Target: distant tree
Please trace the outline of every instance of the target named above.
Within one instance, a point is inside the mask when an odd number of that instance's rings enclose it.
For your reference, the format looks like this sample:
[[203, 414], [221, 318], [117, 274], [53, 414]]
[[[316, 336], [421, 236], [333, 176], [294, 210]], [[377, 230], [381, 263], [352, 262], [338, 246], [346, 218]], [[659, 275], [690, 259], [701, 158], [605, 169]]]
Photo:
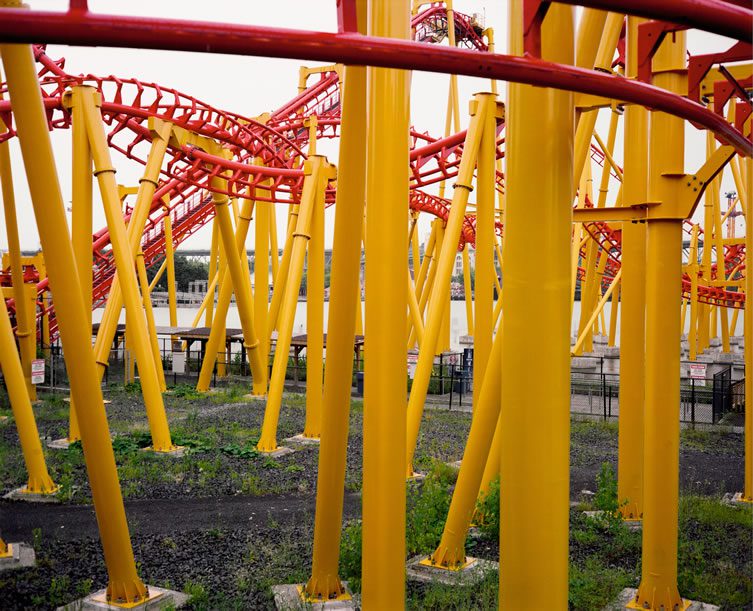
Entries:
[[[176, 254], [174, 260], [175, 266], [176, 288], [179, 291], [188, 291], [189, 286], [189, 282], [196, 280], [207, 280], [208, 274], [208, 265], [200, 262], [188, 259], [184, 256]], [[167, 272], [165, 271], [155, 287], [155, 291], [167, 291]], [[161, 261], [148, 269], [148, 276], [151, 281], [161, 265]]]

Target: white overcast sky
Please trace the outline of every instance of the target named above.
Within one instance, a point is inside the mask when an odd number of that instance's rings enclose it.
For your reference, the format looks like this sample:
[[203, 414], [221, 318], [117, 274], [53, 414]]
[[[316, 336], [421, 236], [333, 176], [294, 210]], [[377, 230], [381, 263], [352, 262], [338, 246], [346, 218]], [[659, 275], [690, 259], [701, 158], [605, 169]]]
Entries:
[[[251, 117], [276, 108], [296, 95], [298, 74], [303, 61], [179, 52], [107, 48], [69, 47], [51, 44], [47, 53], [53, 58], [66, 57], [66, 72], [132, 77], [180, 90], [217, 107]], [[336, 31], [336, 0], [275, 0], [271, 2], [214, 0], [210, 3], [191, 0], [128, 1], [90, 0], [90, 10], [104, 13], [170, 17], [326, 31]], [[437, 136], [443, 135], [449, 76], [414, 72], [412, 79], [412, 124]], [[27, 250], [39, 248], [39, 242], [17, 142], [12, 141], [11, 145], [22, 248]], [[507, 24], [507, 0], [454, 0], [454, 10], [467, 14], [478, 13], [484, 17], [486, 26], [494, 28], [498, 52], [506, 52]], [[57, 130], [52, 136], [60, 181], [66, 205], [70, 206], [70, 130]], [[705, 134], [688, 126], [686, 133], [686, 170], [693, 170], [705, 160]], [[709, 34], [690, 31], [687, 44], [691, 53], [708, 52], [728, 47], [731, 42]], [[117, 178], [120, 184], [137, 185], [143, 167], [114, 154], [113, 158], [118, 171]], [[480, 79], [460, 77], [461, 116], [467, 111], [467, 101], [475, 91], [489, 91], [489, 82]], [[33, 10], [66, 10], [66, 0], [27, 0]], [[208, 248], [210, 232], [205, 228], [184, 243], [183, 248]], [[337, 163], [337, 143], [321, 142], [318, 150]], [[105, 222], [95, 187], [94, 230], [104, 226]], [[608, 110], [603, 110], [597, 128], [605, 140], [608, 124]], [[327, 242], [331, 243], [334, 207], [327, 212]], [[735, 189], [732, 178], [726, 173], [721, 192]], [[618, 135], [615, 156], [619, 162], [622, 158], [622, 138]], [[0, 234], [0, 250], [8, 247], [4, 229]], [[428, 232], [429, 219], [425, 219], [420, 233], [422, 237]], [[500, 82], [500, 95], [505, 98], [505, 86]], [[463, 128], [468, 118], [462, 116]]]

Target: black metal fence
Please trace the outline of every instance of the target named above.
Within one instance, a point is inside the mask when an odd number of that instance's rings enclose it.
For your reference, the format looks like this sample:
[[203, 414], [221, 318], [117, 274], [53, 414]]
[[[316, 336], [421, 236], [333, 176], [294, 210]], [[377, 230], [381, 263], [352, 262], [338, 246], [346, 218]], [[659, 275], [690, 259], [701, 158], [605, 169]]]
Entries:
[[[727, 368], [707, 379], [681, 378], [679, 414], [681, 422], [691, 424], [717, 424], [730, 412], [743, 410], [744, 404], [744, 380], [732, 380], [732, 367]], [[473, 391], [473, 350], [467, 349], [461, 352], [448, 352], [436, 357], [429, 384], [427, 401], [446, 406], [450, 408], [468, 409]], [[615, 419], [620, 415], [619, 374], [580, 372], [574, 371], [571, 375], [571, 413], [606, 419]], [[203, 357], [202, 350], [196, 349], [185, 352], [185, 365], [180, 373], [172, 370], [173, 351], [169, 338], [162, 339], [161, 348], [165, 375], [168, 382], [194, 384], [198, 377]], [[46, 366], [45, 383], [38, 386], [42, 390], [67, 390], [68, 379], [60, 345], [54, 344], [45, 356]], [[127, 361], [122, 347], [111, 353], [110, 366], [106, 369], [103, 385], [125, 381]], [[289, 386], [304, 389], [307, 365], [305, 356], [295, 356], [291, 351], [286, 376]], [[233, 377], [247, 377], [250, 373], [245, 355], [240, 351], [228, 351], [224, 364], [228, 374]], [[363, 359], [354, 355], [353, 370], [353, 386], [363, 389]], [[217, 383], [217, 365], [215, 365], [213, 383]], [[274, 356], [272, 352], [269, 359], [270, 373]], [[407, 386], [409, 391], [412, 381], [409, 377]]]

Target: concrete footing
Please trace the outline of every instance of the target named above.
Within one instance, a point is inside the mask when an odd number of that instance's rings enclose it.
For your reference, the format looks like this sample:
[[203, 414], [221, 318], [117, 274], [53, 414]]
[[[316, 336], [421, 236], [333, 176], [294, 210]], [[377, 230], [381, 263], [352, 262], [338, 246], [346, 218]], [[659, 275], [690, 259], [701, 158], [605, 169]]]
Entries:
[[[302, 594], [303, 586], [299, 584], [285, 584], [283, 585], [276, 585], [272, 587], [275, 604], [278, 611], [289, 611], [306, 610], [321, 611], [355, 609], [360, 608], [360, 604], [352, 597], [348, 599], [335, 600], [331, 600], [323, 602], [314, 602], [304, 600]], [[343, 582], [344, 589], [350, 594], [347, 584]]]
[[295, 450], [292, 448], [284, 446], [278, 446], [275, 450], [267, 452], [265, 451], [259, 451], [260, 454], [273, 458], [277, 458], [285, 455], [293, 453]]
[[52, 440], [46, 442], [47, 447], [51, 449], [68, 449], [72, 442], [65, 438], [60, 439]]
[[463, 459], [455, 461], [445, 463], [449, 466], [455, 468], [459, 470], [461, 468], [462, 464], [462, 460]]
[[[129, 611], [154, 611], [166, 609], [178, 609], [185, 605], [191, 596], [184, 593], [148, 585], [149, 597], [146, 601], [134, 606], [128, 606]], [[57, 611], [121, 611], [125, 607], [110, 604], [106, 599], [106, 590], [104, 589], [64, 606], [59, 607]]]
[[432, 566], [426, 562], [429, 556], [416, 556], [408, 561], [406, 568], [406, 580], [426, 583], [435, 582], [451, 585], [473, 585], [481, 581], [488, 573], [499, 571], [498, 563], [488, 560], [477, 558], [467, 557], [467, 564], [460, 570], [451, 570]]
[[182, 446], [176, 446], [175, 450], [165, 451], [156, 451], [150, 446], [145, 448], [140, 451], [147, 452], [153, 454], [157, 456], [162, 456], [174, 458], [179, 458], [185, 455], [186, 451], [186, 448]]
[[307, 437], [302, 434], [300, 434], [292, 437], [286, 438], [283, 441], [289, 444], [295, 445], [308, 446], [318, 446], [320, 443], [320, 439], [318, 438]]
[[[618, 596], [616, 600], [605, 608], [603, 611], [622, 611], [626, 609], [631, 609], [627, 605], [635, 599], [637, 588], [625, 588]], [[719, 611], [718, 606], [696, 601], [691, 601], [683, 599], [686, 604], [684, 611]]]
[[60, 502], [56, 495], [57, 491], [51, 494], [44, 494], [28, 492], [26, 487], [20, 487], [9, 492], [2, 497], [5, 499], [15, 501], [19, 501], [35, 503], [58, 503]]
[[[628, 529], [634, 531], [638, 531], [642, 530], [642, 520], [629, 520], [623, 519], [623, 523], [627, 526]], [[584, 515], [591, 519], [597, 520], [604, 516], [605, 512], [601, 510], [594, 511], [583, 511]]]
[[0, 572], [5, 571], [31, 567], [35, 566], [35, 553], [33, 547], [27, 544], [20, 542], [8, 543], [10, 555], [0, 559]]
[[726, 504], [738, 506], [749, 506], [753, 505], [753, 502], [745, 500], [742, 492], [738, 492], [736, 493], [728, 493], [724, 495], [722, 502]]

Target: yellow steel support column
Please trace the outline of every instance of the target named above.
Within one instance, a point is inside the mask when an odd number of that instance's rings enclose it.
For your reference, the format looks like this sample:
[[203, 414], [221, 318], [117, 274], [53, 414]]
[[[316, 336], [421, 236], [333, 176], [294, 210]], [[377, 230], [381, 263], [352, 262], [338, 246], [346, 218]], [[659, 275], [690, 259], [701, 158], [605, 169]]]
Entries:
[[[49, 495], [55, 494], [59, 488], [52, 480], [48, 472], [30, 399], [27, 392], [21, 364], [4, 298], [0, 293], [0, 365], [2, 369], [14, 418], [18, 432], [24, 460], [28, 475], [28, 482], [21, 492]], [[22, 306], [17, 301], [17, 307]]]
[[[14, 297], [16, 305], [16, 321], [17, 325], [16, 336], [19, 342], [21, 365], [29, 398], [32, 402], [36, 400], [36, 386], [31, 383], [31, 360], [36, 358], [36, 333], [34, 319], [29, 317], [29, 313], [25, 305], [25, 288], [18, 228], [9, 144], [7, 140], [0, 144], [0, 186], [2, 193], [11, 276]], [[0, 118], [0, 134], [7, 133], [7, 127]], [[91, 255], [91, 233], [89, 234], [90, 250]]]
[[[90, 328], [91, 326], [92, 292], [93, 288], [92, 269], [92, 216], [93, 212], [92, 195], [92, 165], [91, 152], [84, 122], [83, 110], [80, 101], [81, 90], [77, 87], [71, 91], [72, 144], [72, 240], [79, 278], [83, 291], [83, 298]], [[74, 403], [70, 402], [70, 420], [68, 442], [74, 442], [81, 438]]]
[[[269, 231], [269, 249], [271, 256], [271, 266], [272, 278], [274, 279], [278, 273], [279, 265], [278, 235], [277, 232], [276, 208], [274, 205], [270, 205], [269, 210], [269, 218], [270, 222]], [[267, 295], [267, 305], [269, 301], [269, 297]], [[267, 286], [269, 283], [267, 279]]]
[[274, 276], [273, 283], [273, 292], [269, 309], [268, 325], [267, 330], [269, 336], [278, 326], [278, 316], [285, 292], [285, 288], [290, 270], [290, 264], [294, 239], [294, 235], [298, 221], [300, 204], [293, 204], [289, 211], [286, 238], [279, 266], [278, 273]]
[[[647, 230], [646, 302], [646, 395], [644, 424], [643, 517], [642, 573], [641, 580], [632, 608], [659, 610], [685, 609], [677, 587], [677, 552], [679, 485], [679, 420], [677, 411], [680, 403], [680, 302], [678, 293], [682, 276], [682, 220], [649, 220]], [[676, 192], [664, 188], [667, 176], [684, 173], [684, 120], [663, 113], [651, 112], [649, 157], [651, 162], [648, 187], [648, 201], [659, 201], [665, 206], [672, 206]], [[686, 49], [686, 32], [679, 32], [665, 40], [653, 58], [654, 85], [679, 93], [683, 90]], [[704, 246], [711, 248], [710, 230]]]
[[[504, 609], [566, 609], [568, 602], [569, 439], [570, 396], [570, 260], [573, 186], [573, 144], [574, 110], [572, 93], [511, 83], [508, 87], [507, 137], [507, 192], [505, 218], [502, 371], [501, 405], [500, 540], [505, 543], [500, 565], [500, 607]], [[567, 64], [573, 63], [573, 8], [552, 4], [543, 23], [541, 35], [542, 59]], [[510, 3], [510, 53], [522, 54], [522, 2]], [[530, 231], [534, 228], [547, 238], [533, 250], [530, 245]], [[538, 172], [542, 164], [550, 169], [545, 177]]]
[[172, 221], [169, 207], [165, 205], [165, 215], [163, 219], [167, 276], [169, 319], [170, 326], [177, 327], [177, 308], [176, 293], [177, 289], [175, 272], [174, 249], [172, 234]]
[[487, 112], [483, 120], [481, 141], [478, 156], [476, 222], [475, 275], [474, 298], [475, 322], [473, 366], [473, 379], [477, 381], [473, 388], [473, 400], [474, 410], [478, 403], [488, 361], [491, 353], [494, 325], [493, 315], [494, 281], [496, 274], [494, 262], [496, 238], [495, 229], [496, 147], [496, 113]]
[[[646, 224], [624, 222], [622, 230], [622, 276], [620, 331], [620, 400], [618, 450], [618, 496], [623, 517], [627, 519], [639, 519], [643, 511], [643, 428], [645, 393], [645, 326], [646, 288], [645, 284], [646, 256]], [[625, 111], [625, 152], [623, 188], [625, 205], [647, 202], [648, 152], [648, 116], [646, 108], [630, 104]], [[638, 26], [643, 20], [628, 16], [626, 76], [635, 77], [637, 73], [637, 44]]]
[[690, 321], [688, 334], [689, 360], [693, 361], [697, 358], [698, 334], [698, 284], [699, 268], [697, 251], [698, 245], [699, 226], [695, 223], [691, 230], [691, 237], [687, 269], [691, 280], [690, 299]]
[[[418, 302], [413, 288], [413, 283], [410, 277], [410, 270], [406, 270], [406, 276], [408, 292], [407, 298], [409, 314], [409, 322], [412, 326], [413, 331], [419, 347], [419, 349], [423, 341], [424, 326]], [[416, 342], [407, 344], [408, 350], [412, 349]]]
[[[215, 217], [212, 223], [212, 231], [210, 247], [210, 255], [208, 273], [208, 280], [210, 281], [216, 277], [219, 284], [218, 260], [219, 246], [218, 224]], [[210, 284], [207, 293], [212, 295], [207, 302], [205, 313], [205, 327], [212, 327], [215, 300], [215, 287]]]
[[[406, 216], [409, 205], [409, 145], [410, 75], [407, 71], [370, 67], [367, 71], [368, 118], [367, 123], [366, 243], [365, 374], [363, 439], [363, 510], [362, 598], [364, 609], [396, 610], [405, 608], [405, 459], [406, 439], [404, 426], [407, 371], [405, 324], [407, 302], [405, 281], [394, 279], [407, 262], [407, 231]], [[408, 0], [381, 2], [371, 0], [368, 4], [368, 35], [404, 39], [410, 38], [410, 8]]]
[[431, 556], [421, 563], [432, 566], [455, 570], [463, 568], [467, 563], [465, 552], [465, 540], [472, 520], [485, 466], [489, 455], [500, 411], [502, 334], [498, 333], [495, 339], [481, 387], [462, 461], [460, 470], [440, 543]]
[[616, 336], [617, 322], [620, 303], [620, 299], [621, 285], [618, 285], [613, 292], [610, 305], [610, 314], [609, 331], [608, 346], [613, 348], [616, 344]]
[[[267, 327], [268, 323], [269, 295], [270, 243], [272, 215], [275, 206], [269, 202], [257, 201], [255, 205], [254, 290], [254, 314], [255, 324], [260, 343], [259, 348], [261, 361], [264, 365], [261, 372], [262, 378], [259, 382], [259, 386], [264, 388], [265, 393], [268, 384], [269, 336]], [[258, 195], [266, 197], [270, 194], [268, 189], [257, 188]], [[278, 259], [274, 248], [271, 254], [274, 262]], [[262, 159], [257, 159], [256, 164], [260, 163]]]
[[[360, 261], [365, 185], [365, 149], [366, 123], [365, 110], [366, 88], [366, 67], [346, 66], [343, 93], [339, 177], [336, 197], [330, 295], [321, 438], [320, 442], [312, 567], [312, 573], [305, 589], [305, 597], [312, 601], [325, 601], [347, 597], [338, 575], [339, 556], [345, 476], [356, 314], [356, 306], [360, 301]], [[365, 26], [365, 1], [359, 1], [358, 12], [361, 22]]]
[[260, 438], [257, 447], [260, 452], [273, 452], [278, 449], [276, 436], [293, 329], [295, 312], [303, 271], [304, 258], [310, 236], [311, 221], [319, 191], [326, 187], [326, 181], [334, 169], [329, 165], [324, 157], [314, 155], [304, 163], [304, 171], [306, 175], [296, 226], [293, 234], [289, 260], [290, 272], [286, 282], [280, 310], [279, 331], [276, 344], [267, 402]]
[[[714, 210], [713, 212], [714, 224], [714, 232], [717, 269], [717, 280], [727, 280], [724, 256], [722, 215], [720, 204], [720, 191], [721, 177], [717, 177], [706, 189], [712, 189]], [[720, 303], [716, 309], [721, 327], [722, 343], [722, 352], [729, 353], [731, 348], [730, 343], [728, 310], [724, 303]]]
[[136, 570], [100, 386], [89, 339], [90, 334], [73, 252], [65, 231], [66, 221], [63, 200], [59, 185], [32, 51], [30, 45], [0, 45], [0, 52], [7, 75], [9, 91], [35, 215], [44, 252], [51, 286], [55, 294], [55, 303], [73, 399], [78, 413], [85, 458], [108, 574], [107, 599], [112, 604], [127, 604], [146, 600], [148, 593]]
[[[470, 337], [474, 335], [474, 317], [473, 312], [474, 306], [473, 287], [471, 278], [470, 259], [469, 255], [470, 243], [465, 243], [462, 253], [463, 275], [463, 279], [467, 327], [467, 333]], [[477, 248], [476, 253], [477, 256]]]
[[[440, 300], [444, 303], [440, 308], [440, 326], [435, 349], [435, 354], [439, 355], [449, 350], [450, 338], [450, 296], [450, 283], [448, 282], [446, 291], [437, 295], [432, 292], [429, 296], [429, 306], [431, 312], [432, 304], [436, 299]], [[438, 235], [438, 248], [440, 253], [443, 245], [447, 227], [444, 225]], [[456, 245], [453, 249], [453, 260], [452, 267], [454, 268], [457, 252]]]
[[[232, 295], [235, 294], [252, 376], [254, 394], [263, 395], [265, 388], [263, 371], [266, 367], [259, 350], [260, 340], [257, 333], [253, 313], [253, 304], [250, 285], [250, 277], [240, 260], [245, 254], [245, 243], [250, 223], [252, 202], [244, 197], [239, 215], [239, 222], [234, 234], [228, 206], [230, 200], [225, 194], [215, 191], [212, 196], [216, 211], [216, 219], [220, 235], [222, 259], [225, 264], [220, 266], [220, 289], [211, 329], [197, 385], [197, 390], [204, 391], [208, 390], [216, 357], [221, 349], [224, 355], [226, 317]], [[224, 191], [227, 181], [216, 177], [214, 187]]]
[[307, 299], [306, 304], [307, 326], [306, 365], [306, 411], [303, 437], [319, 439], [321, 431], [322, 410], [323, 350], [324, 266], [324, 189], [317, 189], [311, 220], [311, 236], [307, 246]]
[[424, 342], [420, 350], [408, 406], [407, 425], [406, 468], [408, 478], [413, 475], [413, 458], [436, 349], [439, 341], [449, 290], [449, 286], [469, 194], [472, 189], [473, 172], [481, 142], [486, 114], [490, 113], [496, 118], [496, 103], [494, 94], [486, 93], [475, 94], [471, 107], [471, 119], [464, 146], [446, 229], [442, 234], [443, 247], [439, 251], [436, 264], [436, 278], [431, 289], [431, 299], [424, 335]]
[[148, 283], [144, 259], [144, 255], [143, 250], [139, 249], [136, 260], [136, 270], [141, 292], [143, 306], [147, 324], [147, 329], [153, 357], [154, 365], [158, 377], [161, 393], [167, 390], [166, 385], [162, 357], [158, 339], [156, 331], [156, 327]]
[[[160, 120], [150, 119], [149, 124], [152, 140], [152, 145], [140, 183], [137, 197], [127, 229], [127, 237], [132, 258], [132, 265], [139, 248], [146, 221], [158, 183], [160, 170], [172, 128], [171, 124]], [[110, 291], [94, 346], [94, 352], [97, 363], [100, 381], [104, 374], [123, 304], [120, 274], [116, 272]], [[69, 105], [74, 105], [74, 112], [77, 100], [81, 99], [81, 94], [77, 95], [72, 91]], [[84, 88], [75, 88], [84, 92]]]
[[[168, 452], [177, 449], [172, 443], [151, 347], [139, 292], [134, 264], [134, 250], [130, 244], [121, 212], [117, 184], [99, 108], [99, 93], [91, 87], [81, 87], [78, 101], [82, 107], [84, 120], [90, 144], [95, 170], [100, 189], [121, 289], [129, 326], [129, 337], [132, 342], [138, 364], [145, 405], [152, 435], [152, 449], [157, 452]], [[138, 222], [132, 218], [131, 223]]]
[[[745, 292], [746, 298], [744, 308], [744, 360], [746, 373], [744, 382], [745, 404], [745, 462], [743, 499], [749, 502], [753, 502], [753, 273], [746, 271], [745, 276]], [[746, 230], [745, 237], [746, 253], [753, 253], [753, 192], [746, 199]], [[749, 180], [753, 179], [753, 164], [749, 158], [744, 162], [747, 166], [747, 176]]]

